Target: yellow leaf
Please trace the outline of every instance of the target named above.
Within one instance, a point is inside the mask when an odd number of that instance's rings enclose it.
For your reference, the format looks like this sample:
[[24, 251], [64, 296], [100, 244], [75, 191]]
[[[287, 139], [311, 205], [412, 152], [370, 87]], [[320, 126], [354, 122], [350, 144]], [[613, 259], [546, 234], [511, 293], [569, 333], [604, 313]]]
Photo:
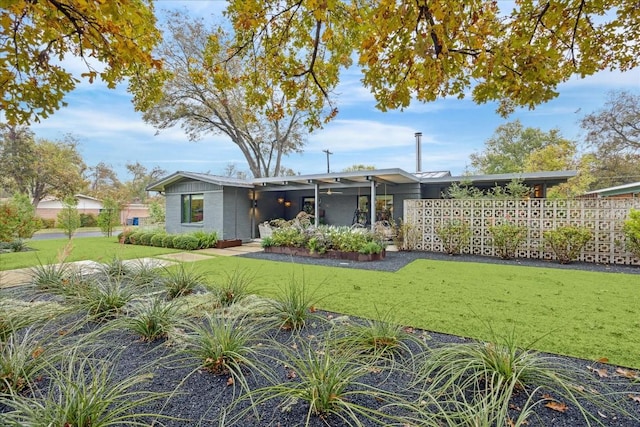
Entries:
[[564, 413], [568, 409], [567, 405], [561, 402], [557, 402], [553, 401], [555, 402], [549, 402], [544, 406], [555, 411]]

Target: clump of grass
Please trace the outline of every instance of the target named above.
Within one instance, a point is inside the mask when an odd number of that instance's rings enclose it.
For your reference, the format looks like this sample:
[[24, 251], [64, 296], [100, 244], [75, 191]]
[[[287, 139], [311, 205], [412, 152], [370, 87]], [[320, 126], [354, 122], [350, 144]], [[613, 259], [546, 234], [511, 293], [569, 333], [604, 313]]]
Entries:
[[167, 395], [139, 390], [139, 385], [151, 378], [150, 374], [137, 374], [119, 381], [112, 380], [117, 365], [111, 365], [105, 361], [98, 361], [73, 355], [66, 360], [61, 369], [50, 371], [50, 387], [41, 395], [36, 395], [32, 397], [14, 394], [9, 398], [0, 398], [0, 402], [10, 408], [9, 412], [3, 414], [6, 425], [22, 426], [29, 425], [89, 427], [102, 427], [120, 425], [147, 425], [145, 418], [157, 415], [139, 411], [144, 406]]
[[315, 296], [315, 292], [310, 291], [304, 279], [297, 283], [294, 277], [286, 287], [280, 289], [279, 293], [274, 300], [269, 301], [268, 305], [278, 320], [280, 328], [288, 330], [299, 330], [303, 328], [309, 318], [315, 310], [314, 306], [320, 300]]
[[[586, 370], [577, 368], [556, 357], [545, 355], [519, 347], [515, 336], [512, 334], [506, 338], [498, 339], [491, 343], [475, 342], [445, 345], [429, 352], [418, 374], [418, 381], [424, 385], [423, 396], [430, 396], [448, 402], [461, 401], [466, 396], [474, 396], [474, 402], [484, 402], [488, 397], [492, 402], [485, 404], [497, 409], [496, 416], [507, 417], [506, 408], [516, 392], [526, 393], [528, 403], [535, 405], [544, 399], [551, 399], [574, 407], [588, 425], [592, 422], [601, 424], [600, 416], [589, 411], [589, 406], [602, 410], [625, 411], [611, 400], [611, 393], [604, 384], [596, 381], [587, 374]], [[545, 391], [546, 397], [537, 394], [540, 389]]]
[[[309, 426], [314, 418], [320, 418], [328, 425], [346, 425], [361, 426], [365, 420], [381, 425], [390, 425], [401, 421], [394, 416], [384, 412], [383, 407], [394, 402], [399, 398], [361, 380], [370, 372], [368, 367], [352, 352], [332, 348], [328, 342], [315, 349], [305, 342], [298, 343], [295, 350], [290, 346], [279, 346], [283, 359], [276, 361], [288, 369], [288, 377], [293, 379], [252, 391], [249, 395], [253, 400], [252, 408], [256, 408], [268, 401], [275, 399], [281, 402], [281, 411], [286, 412], [291, 411], [295, 405], [307, 405], [306, 419], [300, 425]], [[363, 404], [357, 402], [368, 402]]]
[[132, 267], [118, 256], [114, 255], [108, 262], [102, 265], [100, 270], [102, 274], [110, 278], [116, 279], [121, 278], [132, 276], [134, 271], [133, 271]]
[[7, 336], [6, 340], [0, 343], [0, 393], [14, 394], [19, 393], [29, 386], [32, 382], [43, 370], [46, 365], [46, 359], [51, 360], [51, 356], [45, 354], [45, 348], [41, 342], [30, 329], [21, 334], [11, 334]]
[[223, 318], [211, 316], [207, 316], [202, 324], [196, 324], [187, 339], [185, 351], [199, 360], [200, 367], [217, 375], [227, 375], [231, 378], [230, 382], [248, 391], [249, 388], [245, 371], [249, 371], [270, 377], [271, 375], [265, 364], [260, 361], [257, 344], [260, 338], [261, 328], [254, 322], [249, 322], [242, 318]]
[[96, 281], [83, 292], [76, 297], [75, 301], [80, 309], [84, 310], [88, 313], [90, 318], [97, 321], [107, 320], [119, 316], [123, 311], [126, 304], [132, 300], [135, 295], [130, 286], [120, 278], [109, 278], [100, 282]]
[[214, 289], [217, 295], [221, 306], [226, 307], [238, 302], [247, 297], [250, 293], [250, 286], [254, 279], [253, 273], [237, 269], [232, 272], [227, 274], [222, 284]]
[[48, 264], [42, 264], [40, 261], [36, 266], [32, 267], [29, 274], [30, 278], [30, 284], [34, 286], [41, 291], [46, 291], [60, 289], [69, 283], [71, 274], [71, 270], [68, 264], [64, 262]]
[[131, 271], [130, 275], [130, 279], [132, 283], [138, 286], [143, 286], [151, 284], [157, 280], [160, 276], [159, 272], [159, 268], [152, 262], [145, 261], [144, 259], [140, 259], [135, 261], [132, 261], [129, 267]]
[[413, 360], [412, 344], [416, 350], [424, 350], [426, 346], [421, 338], [409, 332], [397, 322], [393, 320], [391, 310], [381, 314], [376, 308], [376, 319], [367, 319], [362, 322], [352, 322], [340, 327], [335, 343], [341, 348], [347, 348], [360, 355], [371, 357], [373, 361], [381, 361], [388, 362], [394, 365], [398, 356], [405, 356]]
[[172, 299], [191, 294], [197, 287], [206, 283], [205, 275], [196, 271], [193, 267], [187, 269], [184, 264], [180, 264], [179, 266], [165, 269], [165, 273], [162, 279], [163, 286], [166, 290], [167, 294], [167, 298]]
[[176, 327], [180, 320], [178, 313], [179, 306], [174, 302], [155, 297], [149, 300], [137, 302], [133, 307], [134, 316], [126, 320], [125, 324], [128, 329], [141, 336], [144, 341], [151, 342], [158, 340], [167, 338], [171, 330]]

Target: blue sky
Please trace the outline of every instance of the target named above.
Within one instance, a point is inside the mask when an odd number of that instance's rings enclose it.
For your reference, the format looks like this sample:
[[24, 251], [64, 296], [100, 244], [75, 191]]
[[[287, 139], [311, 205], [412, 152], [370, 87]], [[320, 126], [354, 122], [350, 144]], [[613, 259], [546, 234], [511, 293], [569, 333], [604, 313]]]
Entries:
[[[354, 66], [343, 73], [337, 100], [340, 115], [322, 129], [308, 136], [303, 155], [295, 154], [284, 159], [284, 165], [300, 173], [326, 173], [326, 156], [322, 150], [327, 149], [334, 153], [330, 157], [331, 171], [339, 171], [354, 164], [374, 165], [378, 168], [402, 168], [411, 172], [416, 169], [414, 132], [422, 132], [422, 171], [449, 170], [455, 175], [463, 173], [469, 162], [469, 154], [483, 150], [484, 143], [501, 124], [518, 119], [526, 126], [549, 130], [558, 127], [564, 137], [579, 142], [584, 138], [578, 123], [582, 117], [601, 108], [612, 90], [640, 91], [640, 68], [625, 73], [602, 72], [584, 79], [575, 78], [559, 87], [560, 97], [532, 110], [519, 110], [505, 119], [496, 114], [494, 104], [477, 105], [470, 99], [444, 99], [425, 104], [415, 102], [403, 111], [381, 112], [375, 109], [374, 97], [360, 84], [360, 71]], [[89, 167], [101, 161], [111, 164], [122, 179], [128, 179], [124, 164], [137, 161], [150, 168], [158, 165], [169, 173], [179, 170], [220, 174], [227, 164], [235, 164], [238, 169], [248, 171], [242, 154], [229, 139], [219, 135], [210, 135], [191, 143], [179, 127], [159, 132], [143, 121], [140, 113], [135, 112], [125, 85], [111, 91], [99, 82], [92, 84], [83, 82], [65, 98], [68, 106], [56, 112], [53, 116], [31, 126], [37, 137], [59, 139], [71, 132], [80, 142], [80, 151]], [[226, 2], [201, 0], [183, 1], [160, 0], [155, 3], [159, 14], [164, 9], [186, 8], [192, 15], [219, 21]], [[78, 76], [83, 70], [79, 62], [67, 59], [66, 66], [77, 70]]]

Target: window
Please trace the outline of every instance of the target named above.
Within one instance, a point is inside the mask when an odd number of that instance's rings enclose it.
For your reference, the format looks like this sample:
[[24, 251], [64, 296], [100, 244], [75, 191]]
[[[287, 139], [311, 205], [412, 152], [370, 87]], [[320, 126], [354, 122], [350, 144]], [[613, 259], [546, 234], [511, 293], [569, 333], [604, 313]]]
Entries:
[[182, 195], [182, 223], [199, 223], [203, 221], [203, 216], [204, 194], [191, 194], [189, 195]]

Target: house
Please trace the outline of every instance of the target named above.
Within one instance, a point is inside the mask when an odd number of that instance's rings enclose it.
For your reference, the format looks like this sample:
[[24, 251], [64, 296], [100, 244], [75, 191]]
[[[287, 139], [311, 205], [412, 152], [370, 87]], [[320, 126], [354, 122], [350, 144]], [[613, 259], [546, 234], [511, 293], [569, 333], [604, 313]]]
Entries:
[[532, 188], [532, 197], [545, 197], [547, 188], [563, 182], [576, 175], [576, 171], [565, 171], [469, 176], [452, 176], [448, 171], [410, 173], [398, 168], [388, 169], [261, 178], [242, 180], [206, 174], [178, 171], [148, 186], [146, 191], [155, 191], [166, 195], [166, 230], [171, 233], [181, 233], [199, 230], [215, 231], [224, 239], [251, 239], [257, 235], [257, 224], [267, 220], [277, 218], [292, 219], [302, 210], [314, 216], [316, 222], [337, 225], [351, 225], [357, 222], [366, 225], [382, 220], [393, 220], [403, 217], [403, 206], [405, 199], [440, 198], [454, 182], [468, 182], [480, 188], [491, 188], [497, 185], [503, 186], [515, 179], [520, 179]]
[[[54, 197], [46, 197], [38, 203], [36, 210], [36, 214], [39, 218], [56, 220], [58, 213], [63, 209], [63, 201], [60, 200]], [[79, 213], [84, 214], [91, 214], [95, 216], [99, 214], [103, 207], [102, 201], [96, 198], [80, 194], [74, 196], [78, 203], [76, 207]]]
[[584, 197], [594, 197], [599, 198], [603, 197], [612, 198], [636, 198], [640, 197], [640, 182], [631, 183], [617, 186], [600, 189], [588, 192], [584, 194]]
[[[51, 219], [56, 220], [58, 213], [63, 209], [63, 201], [52, 197], [48, 197], [40, 201], [36, 209], [36, 215], [41, 218], [46, 219]], [[77, 194], [74, 196], [78, 203], [76, 207], [80, 214], [90, 214], [97, 217], [103, 208], [102, 200], [89, 196], [81, 194]], [[134, 219], [145, 218], [149, 216], [149, 209], [147, 205], [139, 203], [131, 203], [124, 206], [120, 213], [120, 224], [127, 224]]]

